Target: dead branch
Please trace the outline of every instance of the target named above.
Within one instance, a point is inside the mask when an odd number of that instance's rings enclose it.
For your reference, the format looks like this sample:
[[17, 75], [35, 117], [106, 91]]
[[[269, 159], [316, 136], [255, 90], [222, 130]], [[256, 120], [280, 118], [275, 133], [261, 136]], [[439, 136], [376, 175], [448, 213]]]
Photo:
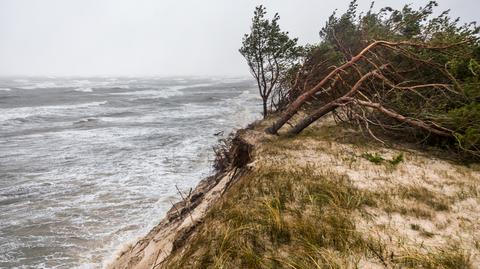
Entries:
[[375, 103], [359, 100], [355, 100], [352, 98], [347, 98], [351, 100], [349, 101], [354, 101], [360, 105], [373, 108], [390, 117], [399, 121], [424, 130], [428, 132], [433, 133], [440, 136], [449, 137], [453, 137], [453, 131], [448, 132], [443, 130], [444, 128], [441, 130], [434, 126], [429, 125], [422, 121], [414, 119], [408, 118], [392, 110], [386, 108], [379, 103]]

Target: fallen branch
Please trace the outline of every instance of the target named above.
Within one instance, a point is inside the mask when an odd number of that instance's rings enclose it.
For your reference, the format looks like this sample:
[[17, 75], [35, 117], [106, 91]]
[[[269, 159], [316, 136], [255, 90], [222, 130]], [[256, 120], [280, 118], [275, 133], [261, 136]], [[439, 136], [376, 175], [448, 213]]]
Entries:
[[392, 110], [387, 109], [379, 103], [374, 103], [360, 100], [356, 100], [352, 98], [348, 98], [351, 100], [363, 106], [370, 107], [375, 109], [386, 115], [399, 121], [424, 130], [428, 132], [433, 133], [440, 136], [449, 137], [453, 137], [453, 131], [448, 132], [443, 130], [440, 130], [435, 127], [429, 125], [422, 121], [414, 119], [408, 118]]

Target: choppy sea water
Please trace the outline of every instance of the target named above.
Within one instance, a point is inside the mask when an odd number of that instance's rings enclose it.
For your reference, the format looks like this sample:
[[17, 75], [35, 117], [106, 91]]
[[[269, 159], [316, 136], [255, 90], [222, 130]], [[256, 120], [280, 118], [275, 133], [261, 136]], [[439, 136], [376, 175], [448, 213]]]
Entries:
[[213, 135], [223, 130], [226, 135], [233, 129], [243, 127], [260, 116], [260, 103], [252, 80], [239, 78], [73, 78], [69, 79], [43, 78], [0, 78], [0, 268], [97, 268], [110, 258], [119, 246], [144, 234], [156, 224], [179, 196], [175, 186], [184, 191], [195, 186], [199, 180], [211, 173], [212, 147], [219, 138]]

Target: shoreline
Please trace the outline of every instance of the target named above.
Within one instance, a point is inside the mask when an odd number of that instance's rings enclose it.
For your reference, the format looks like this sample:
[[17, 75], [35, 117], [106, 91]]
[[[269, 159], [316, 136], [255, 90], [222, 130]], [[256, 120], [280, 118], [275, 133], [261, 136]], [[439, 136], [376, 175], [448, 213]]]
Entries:
[[[244, 162], [240, 166], [236, 163], [201, 180], [187, 196], [177, 203], [173, 203], [171, 208], [165, 214], [158, 224], [153, 227], [148, 233], [122, 245], [113, 254], [109, 259], [103, 262], [102, 268], [109, 269], [122, 269], [133, 268], [140, 269], [155, 268], [161, 265], [164, 260], [174, 251], [182, 246], [209, 210], [220, 198], [227, 190], [233, 182], [242, 176], [242, 172], [248, 164]], [[241, 158], [240, 155], [246, 155], [249, 159], [250, 151], [252, 146], [251, 141], [246, 141], [244, 135], [247, 128], [236, 130], [236, 134], [231, 146], [229, 154], [235, 159]], [[249, 152], [245, 151], [247, 147]]]
[[145, 235], [133, 240], [117, 250], [111, 259], [103, 264], [103, 268], [111, 269], [130, 268], [150, 268], [156, 265], [165, 259], [175, 247], [175, 241], [182, 237], [184, 234], [188, 234], [190, 228], [194, 228], [205, 212], [208, 207], [209, 203], [218, 199], [217, 193], [223, 192], [223, 188], [228, 180], [229, 172], [226, 175], [218, 174], [208, 177], [200, 181], [198, 185], [193, 190], [187, 201], [183, 200], [174, 204], [157, 225], [156, 225]]

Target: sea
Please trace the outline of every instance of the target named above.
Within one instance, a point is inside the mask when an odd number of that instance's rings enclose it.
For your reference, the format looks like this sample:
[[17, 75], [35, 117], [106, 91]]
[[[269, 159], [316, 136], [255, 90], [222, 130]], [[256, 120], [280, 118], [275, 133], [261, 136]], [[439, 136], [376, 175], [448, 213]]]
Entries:
[[186, 192], [213, 171], [213, 145], [231, 132], [260, 118], [261, 104], [254, 82], [247, 77], [154, 77], [36, 78], [13, 77], [0, 79], [0, 268], [100, 268], [110, 261], [121, 247], [145, 234], [158, 223], [172, 204], [181, 198], [178, 190]]

